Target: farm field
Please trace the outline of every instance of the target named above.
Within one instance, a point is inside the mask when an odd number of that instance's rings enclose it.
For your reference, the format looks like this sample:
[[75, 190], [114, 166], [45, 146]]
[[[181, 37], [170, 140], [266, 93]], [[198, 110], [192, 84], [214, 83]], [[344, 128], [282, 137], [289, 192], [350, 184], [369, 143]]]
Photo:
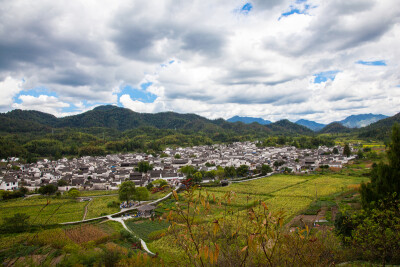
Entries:
[[77, 220], [81, 220], [84, 212], [84, 208], [87, 202], [78, 202], [72, 199], [54, 198], [49, 198], [49, 204], [46, 206], [47, 198], [40, 196], [37, 196], [26, 199], [18, 199], [0, 202], [0, 221], [5, 217], [10, 217], [17, 213], [24, 213], [30, 216], [30, 223], [35, 224], [51, 224], [64, 222]]
[[[231, 206], [238, 210], [244, 210], [256, 200], [261, 200], [265, 202], [271, 211], [283, 211], [285, 216], [285, 222], [289, 222], [293, 217], [303, 212], [318, 198], [322, 198], [347, 191], [352, 188], [361, 183], [370, 180], [366, 177], [343, 175], [331, 173], [320, 175], [306, 175], [302, 176], [290, 175], [276, 175], [251, 181], [240, 183], [233, 183], [226, 187], [206, 188], [201, 189], [203, 194], [208, 194], [210, 199], [214, 197], [222, 200], [227, 193], [233, 192]], [[181, 253], [178, 248], [168, 245], [170, 237], [167, 235], [157, 240], [149, 242], [149, 247], [152, 251], [168, 258], [173, 259], [169, 254], [174, 253]], [[212, 214], [207, 219], [202, 218], [203, 222], [211, 220], [216, 217], [221, 215], [224, 207], [220, 207], [216, 204], [211, 204]], [[223, 205], [227, 203], [221, 202]], [[168, 251], [167, 255], [164, 251]]]
[[103, 196], [101, 197], [93, 197], [93, 199], [89, 202], [87, 212], [86, 219], [89, 219], [99, 217], [103, 215], [111, 214], [120, 211], [119, 206], [109, 206], [113, 201], [119, 203], [119, 201], [118, 196]]
[[81, 197], [92, 196], [112, 195], [118, 194], [118, 190], [83, 190], [85, 191], [80, 191], [81, 195], [80, 195]]

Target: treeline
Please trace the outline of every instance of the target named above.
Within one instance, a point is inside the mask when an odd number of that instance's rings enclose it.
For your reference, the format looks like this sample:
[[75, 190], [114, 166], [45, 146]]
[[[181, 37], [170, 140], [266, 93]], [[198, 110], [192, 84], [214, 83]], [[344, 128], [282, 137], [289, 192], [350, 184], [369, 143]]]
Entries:
[[294, 146], [297, 148], [305, 149], [308, 148], [317, 148], [320, 146], [324, 146], [331, 147], [335, 145], [334, 137], [322, 136], [303, 136], [297, 137], [285, 136], [281, 136], [272, 136], [267, 138], [263, 140], [257, 144], [258, 147], [262, 147], [285, 146]]
[[35, 133], [29, 133], [7, 134], [0, 138], [0, 158], [15, 157], [21, 157], [31, 162], [40, 157], [49, 157], [53, 159], [58, 159], [68, 156], [98, 156], [110, 153], [129, 152], [144, 152], [148, 153], [159, 154], [167, 147], [186, 147], [204, 145], [211, 145], [215, 143], [228, 143], [253, 140], [263, 140], [257, 145], [261, 147], [291, 145], [301, 148], [315, 148], [321, 145], [333, 146], [334, 142], [333, 138], [322, 136], [270, 136], [259, 139], [256, 134], [239, 135], [229, 131], [223, 132], [195, 132], [191, 130], [183, 129], [176, 130], [166, 129], [160, 129], [148, 126], [145, 126], [121, 132], [112, 129], [99, 127], [78, 129], [68, 128], [56, 129], [48, 133], [44, 132], [39, 134]]

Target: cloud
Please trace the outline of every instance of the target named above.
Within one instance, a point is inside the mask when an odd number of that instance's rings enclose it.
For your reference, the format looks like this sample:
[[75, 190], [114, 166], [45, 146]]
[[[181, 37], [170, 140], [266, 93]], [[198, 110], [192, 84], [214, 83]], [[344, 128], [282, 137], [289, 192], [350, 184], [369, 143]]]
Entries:
[[22, 90], [22, 87], [23, 81], [14, 79], [11, 77], [7, 77], [4, 81], [0, 82], [0, 110], [9, 110], [13, 102], [13, 98]]
[[[302, 118], [325, 122], [339, 119], [354, 112], [376, 112], [392, 115], [398, 112], [400, 78], [398, 72], [400, 37], [400, 7], [392, 0], [359, 0], [351, 1], [293, 0], [213, 1], [209, 0], [195, 1], [150, 0], [141, 2], [125, 0], [118, 1], [118, 6], [110, 0], [77, 2], [37, 0], [34, 4], [26, 0], [15, 0], [2, 3], [0, 15], [0, 85], [12, 90], [1, 90], [0, 108], [3, 112], [16, 107], [46, 110], [58, 115], [81, 111], [100, 104], [116, 104], [142, 112], [175, 111], [185, 113], [195, 113], [212, 118], [227, 118], [237, 115], [257, 116], [272, 120], [283, 118], [295, 119]], [[42, 95], [29, 94], [38, 87], [47, 89]], [[19, 93], [29, 97], [18, 98]], [[151, 84], [143, 89], [142, 84]], [[54, 103], [62, 105], [57, 108]]]
[[36, 110], [56, 115], [57, 116], [62, 116], [67, 114], [63, 114], [62, 109], [70, 106], [70, 104], [59, 101], [57, 97], [45, 95], [41, 95], [37, 97], [28, 95], [22, 95], [18, 97], [21, 103], [15, 103], [11, 106], [16, 109], [31, 110]]

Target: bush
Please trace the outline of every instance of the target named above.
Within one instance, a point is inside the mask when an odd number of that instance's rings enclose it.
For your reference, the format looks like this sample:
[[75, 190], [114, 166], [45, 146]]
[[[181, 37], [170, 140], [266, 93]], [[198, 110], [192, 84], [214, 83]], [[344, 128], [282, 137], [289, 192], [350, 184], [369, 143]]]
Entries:
[[30, 216], [24, 213], [17, 213], [12, 216], [3, 218], [3, 222], [0, 228], [4, 231], [2, 232], [14, 233], [18, 233], [26, 231], [29, 227], [30, 225], [29, 220]]
[[108, 202], [107, 205], [108, 208], [119, 208], [120, 206], [120, 202], [114, 201], [110, 201], [112, 202]]
[[148, 239], [153, 241], [156, 240], [160, 239], [161, 238], [165, 235], [167, 231], [166, 229], [161, 229], [163, 230], [159, 230], [152, 232], [148, 235]]
[[121, 229], [120, 233], [121, 237], [129, 242], [136, 244], [140, 244], [141, 243], [139, 238], [138, 238], [131, 233], [125, 229]]

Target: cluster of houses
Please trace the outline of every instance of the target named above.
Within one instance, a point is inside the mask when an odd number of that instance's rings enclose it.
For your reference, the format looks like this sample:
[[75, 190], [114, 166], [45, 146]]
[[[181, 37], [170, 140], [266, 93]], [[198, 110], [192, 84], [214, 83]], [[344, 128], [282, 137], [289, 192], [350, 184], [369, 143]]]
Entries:
[[[314, 170], [323, 164], [331, 167], [340, 168], [355, 156], [347, 157], [343, 156], [343, 147], [336, 147], [339, 153], [333, 154], [333, 148], [323, 147], [316, 149], [298, 149], [294, 147], [274, 147], [260, 148], [253, 142], [238, 142], [228, 145], [197, 146], [188, 148], [167, 148], [161, 156], [156, 157], [141, 153], [117, 154], [98, 157], [83, 157], [70, 160], [65, 158], [57, 161], [42, 160], [34, 164], [21, 164], [14, 162], [14, 168], [10, 168], [10, 164], [3, 164], [0, 168], [0, 190], [14, 190], [22, 186], [34, 191], [43, 185], [52, 184], [58, 185], [60, 191], [66, 191], [72, 188], [84, 190], [109, 190], [116, 189], [124, 180], [130, 180], [139, 186], [144, 186], [148, 183], [157, 179], [163, 179], [172, 184], [176, 183], [186, 178], [179, 170], [182, 166], [191, 165], [199, 170], [210, 171], [220, 167], [247, 165], [250, 171], [249, 175], [264, 164], [268, 164], [277, 172], [290, 169], [294, 172], [305, 172]], [[147, 161], [153, 165], [153, 170], [143, 173], [137, 171], [138, 163], [142, 161]], [[281, 164], [274, 164], [277, 160]]]

